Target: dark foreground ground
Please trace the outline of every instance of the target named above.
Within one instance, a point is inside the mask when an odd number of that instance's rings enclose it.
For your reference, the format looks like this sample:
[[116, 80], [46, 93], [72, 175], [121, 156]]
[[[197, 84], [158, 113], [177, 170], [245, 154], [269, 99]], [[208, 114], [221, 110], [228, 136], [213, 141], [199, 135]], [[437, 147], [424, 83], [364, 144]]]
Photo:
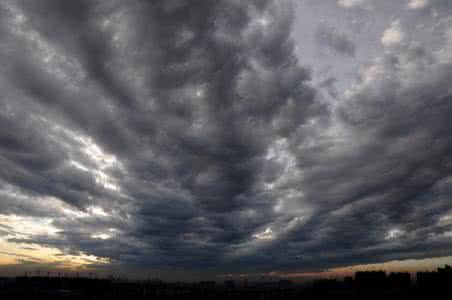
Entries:
[[195, 283], [165, 283], [157, 280], [137, 282], [129, 282], [125, 280], [54, 277], [25, 276], [21, 277], [0, 279], [0, 300], [7, 299], [138, 299], [232, 299], [236, 300], [247, 299], [265, 300], [270, 299], [327, 299], [331, 298], [366, 299], [452, 299], [452, 268], [446, 266], [446, 268], [441, 268], [436, 272], [418, 273], [414, 282], [408, 273], [392, 273], [388, 275], [384, 272], [357, 272], [354, 278], [346, 278], [342, 280], [320, 280], [307, 285], [295, 284], [288, 280], [282, 280], [275, 282], [246, 283], [228, 280], [221, 283], [210, 281]]

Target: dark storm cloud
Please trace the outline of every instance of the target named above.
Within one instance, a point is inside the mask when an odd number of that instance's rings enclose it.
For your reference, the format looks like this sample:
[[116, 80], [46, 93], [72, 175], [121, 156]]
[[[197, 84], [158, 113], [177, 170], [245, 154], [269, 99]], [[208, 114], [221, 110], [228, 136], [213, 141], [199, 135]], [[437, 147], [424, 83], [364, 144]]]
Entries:
[[337, 90], [335, 86], [336, 82], [337, 84], [337, 79], [334, 77], [328, 77], [328, 78], [320, 82], [318, 86], [320, 87], [318, 88], [322, 88], [326, 89], [326, 90], [330, 96], [330, 97], [337, 98], [338, 94], [337, 95]]
[[[27, 243], [59, 248], [67, 256], [83, 253], [109, 258], [115, 266], [168, 267], [225, 272], [244, 270], [307, 270], [396, 258], [427, 257], [442, 255], [451, 249], [451, 224], [445, 218], [452, 208], [447, 200], [451, 192], [450, 166], [451, 141], [447, 133], [451, 98], [447, 83], [451, 62], [410, 45], [400, 53], [389, 53], [368, 70], [344, 99], [334, 105], [323, 99], [311, 85], [309, 70], [299, 65], [290, 36], [293, 16], [291, 3], [275, 1], [128, 1], [80, 1], [63, 5], [60, 0], [2, 2], [0, 60], [5, 67], [0, 76], [2, 92], [0, 104], [0, 214], [52, 219], [52, 225], [60, 231], [56, 235], [34, 234], [19, 237], [14, 228], [2, 227], [10, 243]], [[325, 26], [316, 33], [318, 41], [342, 54], [353, 56], [356, 47], [345, 35]], [[332, 78], [320, 84], [338, 98]]]
[[[141, 263], [198, 263], [198, 258], [203, 257], [207, 264], [214, 264], [220, 257], [225, 246], [248, 239], [258, 226], [267, 221], [272, 199], [258, 195], [261, 188], [260, 170], [265, 160], [266, 150], [275, 137], [287, 135], [310, 117], [325, 111], [315, 100], [314, 91], [304, 83], [309, 77], [308, 71], [298, 66], [289, 38], [292, 15], [288, 6], [260, 1], [244, 4], [228, 1], [218, 3], [200, 2], [193, 4], [185, 1], [148, 3], [139, 1], [125, 7], [122, 3], [82, 2], [71, 7], [61, 5], [59, 1], [45, 1], [41, 3], [25, 2], [20, 8], [9, 3], [4, 7], [11, 17], [7, 26], [11, 46], [22, 49], [23, 59], [7, 49], [3, 53], [11, 62], [4, 80], [11, 88], [11, 93], [20, 93], [20, 103], [4, 99], [9, 112], [5, 114], [5, 137], [2, 146], [6, 160], [2, 180], [30, 198], [51, 196], [84, 211], [91, 205], [100, 205], [106, 212], [133, 213], [131, 224], [114, 226], [127, 233], [132, 240], [126, 248]], [[91, 143], [115, 157], [122, 165], [109, 167], [104, 173], [119, 183], [120, 191], [117, 195], [101, 184], [95, 169], [103, 166], [88, 152]], [[62, 231], [54, 244], [70, 245], [101, 256], [106, 254], [95, 247], [98, 241], [84, 243], [82, 238], [70, 239], [70, 232]], [[252, 208], [264, 216], [249, 224], [241, 212]], [[79, 233], [89, 239], [92, 228], [99, 230], [100, 224], [80, 224]], [[53, 222], [60, 228], [65, 228], [68, 221], [63, 219]], [[4, 208], [4, 212], [18, 212], [21, 208], [17, 204], [14, 208]], [[24, 212], [33, 212], [31, 205]], [[147, 256], [150, 247], [154, 256]], [[39, 243], [51, 245], [40, 238]]]
[[319, 45], [328, 47], [340, 54], [347, 56], [355, 56], [355, 44], [351, 41], [349, 37], [343, 33], [340, 32], [335, 28], [329, 25], [321, 24], [317, 29], [315, 36], [315, 40]]
[[288, 251], [297, 254], [299, 249], [304, 249], [299, 262], [315, 267], [319, 264], [340, 266], [355, 263], [379, 262], [407, 257], [420, 258], [445, 255], [450, 251], [452, 241], [450, 237], [451, 224], [447, 217], [451, 208], [449, 200], [452, 144], [447, 132], [451, 110], [450, 88], [447, 79], [451, 74], [451, 64], [437, 57], [429, 51], [410, 45], [398, 52], [386, 54], [365, 72], [362, 79], [349, 93], [339, 106], [338, 115], [343, 122], [336, 124], [337, 143], [300, 151], [298, 161], [300, 167], [312, 166], [305, 174], [306, 180], [302, 186], [306, 198], [316, 202], [319, 213], [290, 238]]

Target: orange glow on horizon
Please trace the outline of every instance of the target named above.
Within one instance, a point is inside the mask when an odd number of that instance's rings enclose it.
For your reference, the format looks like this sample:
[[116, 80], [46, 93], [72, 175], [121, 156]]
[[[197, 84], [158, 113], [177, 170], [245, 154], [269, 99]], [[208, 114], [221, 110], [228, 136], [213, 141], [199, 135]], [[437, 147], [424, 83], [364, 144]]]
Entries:
[[421, 271], [432, 271], [447, 264], [452, 265], [452, 256], [448, 256], [446, 257], [419, 259], [395, 260], [382, 263], [369, 264], [365, 264], [342, 267], [328, 269], [324, 271], [314, 272], [281, 272], [275, 271], [273, 272], [248, 274], [244, 273], [238, 274], [232, 274], [234, 273], [224, 275], [224, 277], [249, 278], [256, 277], [273, 279], [282, 278], [287, 278], [295, 280], [310, 279], [323, 279], [342, 278], [350, 276], [353, 277], [356, 271], [374, 271], [381, 270], [387, 273], [396, 272], [404, 272], [415, 273]]
[[[89, 268], [90, 265], [109, 264], [110, 260], [106, 258], [99, 257], [81, 252], [76, 255], [69, 255], [57, 248], [53, 247], [49, 247], [26, 241], [36, 236], [58, 237], [59, 229], [54, 226], [51, 219], [45, 218], [41, 218], [25, 217], [13, 215], [0, 215], [0, 225], [6, 228], [10, 228], [9, 233], [4, 236], [0, 237], [0, 266], [22, 266], [27, 264], [32, 265], [52, 265], [54, 268], [72, 270]], [[12, 242], [11, 239], [18, 239]], [[20, 242], [21, 238], [25, 242]]]

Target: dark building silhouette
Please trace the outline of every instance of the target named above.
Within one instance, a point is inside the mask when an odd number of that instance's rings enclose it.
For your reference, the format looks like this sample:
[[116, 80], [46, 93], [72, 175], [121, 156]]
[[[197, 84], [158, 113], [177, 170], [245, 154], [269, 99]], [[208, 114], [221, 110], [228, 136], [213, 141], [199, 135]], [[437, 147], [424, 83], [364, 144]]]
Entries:
[[418, 272], [416, 278], [417, 276], [417, 283], [418, 287], [423, 288], [431, 288], [435, 286], [438, 280], [438, 273], [436, 272]]
[[196, 283], [173, 282], [171, 283], [158, 280], [130, 281], [124, 278], [109, 278], [101, 279], [87, 274], [80, 276], [58, 276], [56, 272], [54, 276], [38, 276], [35, 272], [17, 278], [0, 278], [0, 299], [66, 299], [81, 300], [122, 299], [129, 300], [133, 299], [198, 300], [208, 299], [213, 300], [272, 300], [331, 299], [341, 298], [352, 299], [423, 299], [436, 298], [442, 295], [447, 295], [452, 288], [452, 268], [446, 265], [434, 272], [418, 272], [417, 277], [417, 285], [411, 284], [411, 278], [409, 273], [391, 273], [387, 275], [384, 271], [362, 272], [355, 272], [355, 278], [347, 277], [341, 281], [336, 279], [328, 279], [320, 280], [312, 284], [308, 283], [295, 283], [289, 280], [269, 281], [254, 281], [247, 285], [236, 284], [235, 280], [225, 280], [223, 285], [218, 285], [213, 281], [203, 281]]
[[338, 289], [342, 287], [341, 283], [336, 279], [323, 279], [314, 283], [314, 287], [315, 289], [324, 290], [334, 290]]
[[200, 283], [199, 281], [199, 286], [204, 289], [211, 289], [215, 288], [216, 284], [216, 282], [214, 281], [201, 281]]
[[235, 282], [234, 280], [225, 280], [224, 283], [225, 288], [228, 289], [234, 289], [236, 287]]
[[278, 287], [281, 289], [290, 289], [292, 286], [292, 281], [290, 280], [283, 279], [278, 282]]
[[400, 273], [391, 273], [387, 278], [387, 283], [389, 288], [398, 289], [406, 289], [410, 288], [411, 284], [411, 278], [410, 273], [402, 273], [398, 272]]
[[452, 267], [448, 265], [444, 265], [446, 266], [443, 268], [438, 268], [438, 272], [439, 274], [447, 277], [448, 276], [452, 276]]
[[363, 289], [376, 289], [380, 288], [385, 287], [387, 282], [386, 279], [386, 273], [383, 271], [360, 271], [355, 273], [355, 282], [357, 287]]
[[352, 277], [345, 277], [343, 280], [343, 284], [342, 284], [345, 289], [352, 289], [354, 286], [354, 281]]
[[439, 289], [444, 290], [452, 288], [452, 267], [446, 264], [445, 267], [437, 269], [437, 272], [417, 272], [417, 286], [421, 289], [426, 290]]

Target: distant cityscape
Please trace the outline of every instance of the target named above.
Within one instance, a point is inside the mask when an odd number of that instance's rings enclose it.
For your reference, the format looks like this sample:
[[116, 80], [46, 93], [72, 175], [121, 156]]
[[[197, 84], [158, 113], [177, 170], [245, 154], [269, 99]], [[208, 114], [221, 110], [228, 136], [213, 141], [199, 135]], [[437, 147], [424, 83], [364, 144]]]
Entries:
[[361, 297], [402, 296], [409, 296], [413, 298], [439, 294], [450, 290], [452, 283], [452, 266], [446, 265], [436, 271], [426, 272], [418, 272], [415, 277], [406, 272], [390, 273], [383, 271], [357, 271], [354, 277], [346, 277], [341, 280], [337, 279], [323, 279], [315, 280], [309, 283], [302, 283], [286, 279], [271, 281], [255, 281], [227, 279], [222, 282], [213, 281], [200, 281], [195, 283], [179, 282], [165, 282], [157, 278], [140, 281], [132, 281], [125, 278], [116, 278], [112, 276], [105, 278], [97, 278], [96, 273], [88, 273], [83, 276], [79, 274], [68, 276], [63, 273], [42, 272], [38, 271], [13, 278], [0, 278], [0, 299], [254, 299], [258, 300], [273, 299], [301, 299], [319, 296], [346, 296], [350, 298]]

